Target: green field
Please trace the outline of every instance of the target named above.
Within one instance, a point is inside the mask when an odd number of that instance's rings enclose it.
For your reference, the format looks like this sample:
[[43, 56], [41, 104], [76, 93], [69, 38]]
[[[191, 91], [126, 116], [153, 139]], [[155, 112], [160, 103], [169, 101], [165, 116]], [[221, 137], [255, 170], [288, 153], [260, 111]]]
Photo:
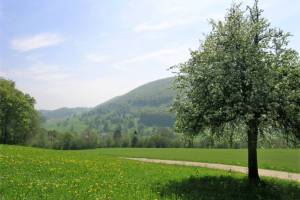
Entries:
[[[247, 149], [202, 149], [180, 148], [165, 148], [161, 149], [155, 148], [105, 148], [99, 149], [100, 153], [111, 156], [126, 157], [136, 157], [153, 158], [162, 159], [177, 160], [194, 161], [214, 163], [220, 163], [247, 166]], [[259, 168], [261, 168], [277, 170], [293, 172], [300, 172], [300, 149], [258, 149], [258, 158]]]
[[69, 151], [49, 150], [26, 147], [10, 146], [0, 145], [0, 200], [13, 199], [115, 199], [125, 199], [129, 200], [134, 199], [247, 199], [300, 199], [300, 187], [299, 183], [285, 181], [267, 178], [264, 178], [264, 183], [258, 187], [249, 184], [245, 176], [241, 174], [201, 168], [185, 167], [143, 163], [121, 159], [113, 156], [103, 155], [105, 150], [106, 155], [110, 152], [115, 155], [116, 149]]

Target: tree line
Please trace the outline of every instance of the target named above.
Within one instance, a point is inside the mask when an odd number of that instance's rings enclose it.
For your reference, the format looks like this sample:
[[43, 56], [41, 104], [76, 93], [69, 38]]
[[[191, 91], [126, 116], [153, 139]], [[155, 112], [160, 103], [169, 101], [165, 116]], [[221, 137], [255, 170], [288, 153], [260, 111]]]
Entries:
[[[88, 149], [97, 148], [108, 148], [106, 147], [117, 148], [121, 147], [126, 148], [233, 148], [237, 149], [242, 148], [247, 148], [247, 138], [240, 129], [239, 132], [230, 132], [233, 130], [226, 130], [228, 134], [222, 134], [206, 132], [192, 137], [188, 135], [184, 134], [175, 133], [172, 128], [158, 127], [153, 129], [151, 134], [145, 134], [136, 131], [130, 132], [124, 132], [120, 129], [115, 130], [113, 133], [97, 133], [91, 130], [86, 130], [81, 133], [71, 132], [61, 132], [54, 130], [47, 130], [43, 129], [36, 135], [27, 142], [28, 145], [37, 147], [68, 150]], [[269, 134], [261, 135], [258, 140], [258, 148], [295, 148], [299, 147], [299, 144], [295, 138], [279, 132], [276, 134]]]

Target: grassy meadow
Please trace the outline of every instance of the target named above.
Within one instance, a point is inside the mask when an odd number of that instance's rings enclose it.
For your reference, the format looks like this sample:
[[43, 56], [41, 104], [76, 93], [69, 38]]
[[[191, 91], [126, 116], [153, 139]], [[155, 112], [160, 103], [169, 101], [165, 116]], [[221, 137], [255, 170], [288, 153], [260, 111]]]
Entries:
[[[230, 164], [234, 165], [247, 166], [247, 149], [217, 149], [183, 148], [117, 148], [103, 148], [99, 149], [100, 153], [105, 155], [121, 157], [136, 157], [151, 158], [171, 160], [178, 160], [202, 162], [215, 163]], [[258, 149], [258, 160], [259, 168], [293, 172], [300, 173], [300, 149]]]
[[[17, 199], [101, 199], [107, 200], [132, 199], [183, 199], [285, 199], [300, 199], [300, 184], [295, 182], [286, 181], [268, 178], [263, 178], [264, 181], [258, 186], [249, 185], [245, 175], [223, 171], [201, 168], [173, 166], [138, 162], [121, 159], [115, 156], [120, 149], [104, 149], [71, 151], [51, 150], [16, 146], [0, 145], [0, 200]], [[162, 149], [157, 149], [162, 152], [167, 153]], [[147, 150], [139, 150], [144, 153]], [[112, 155], [108, 155], [110, 151]]]

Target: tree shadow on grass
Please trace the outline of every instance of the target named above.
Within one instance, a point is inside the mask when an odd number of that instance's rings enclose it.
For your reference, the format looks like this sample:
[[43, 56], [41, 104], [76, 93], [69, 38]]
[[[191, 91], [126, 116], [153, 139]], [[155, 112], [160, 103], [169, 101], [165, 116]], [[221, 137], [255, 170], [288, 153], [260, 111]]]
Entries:
[[238, 199], [261, 200], [287, 200], [300, 199], [300, 185], [294, 182], [279, 181], [270, 179], [262, 182], [257, 185], [249, 183], [247, 179], [235, 178], [227, 176], [222, 176], [218, 177], [212, 176], [207, 176], [203, 177], [192, 177], [178, 181], [172, 181], [162, 185], [163, 184], [158, 185], [156, 189], [160, 194], [162, 198], [174, 199], [191, 200], [227, 200]]

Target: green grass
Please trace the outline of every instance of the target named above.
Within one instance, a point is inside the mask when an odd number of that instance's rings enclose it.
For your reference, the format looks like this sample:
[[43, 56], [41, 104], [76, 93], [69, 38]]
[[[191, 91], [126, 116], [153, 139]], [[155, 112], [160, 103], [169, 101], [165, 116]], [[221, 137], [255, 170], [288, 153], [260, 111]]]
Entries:
[[144, 163], [126, 160], [111, 156], [103, 155], [100, 150], [64, 151], [39, 149], [35, 148], [0, 145], [0, 200], [21, 199], [51, 199], [55, 200], [64, 199], [87, 199], [120, 200], [124, 199], [128, 200], [143, 199], [149, 200], [160, 199], [180, 199], [184, 200], [203, 199], [278, 199], [286, 200], [291, 199], [300, 199], [300, 183], [267, 178], [263, 179], [263, 183], [258, 186], [250, 185], [244, 175], [236, 173], [200, 168], [174, 166]]
[[[156, 148], [104, 148], [98, 150], [104, 155], [127, 157], [136, 157], [153, 158], [162, 159], [177, 160], [194, 161], [214, 163], [220, 163], [238, 165], [243, 166], [247, 166], [247, 149], [213, 149], [171, 148], [160, 149]], [[277, 170], [293, 172], [300, 172], [300, 149], [258, 149], [258, 160], [259, 168], [261, 168]]]

